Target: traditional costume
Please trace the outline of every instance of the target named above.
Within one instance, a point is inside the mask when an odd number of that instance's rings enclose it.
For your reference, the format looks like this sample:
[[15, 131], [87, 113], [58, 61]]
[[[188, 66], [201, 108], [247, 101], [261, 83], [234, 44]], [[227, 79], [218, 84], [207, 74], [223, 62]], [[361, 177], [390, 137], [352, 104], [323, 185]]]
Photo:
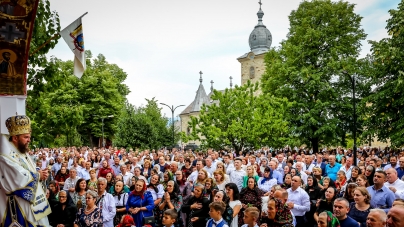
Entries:
[[21, 153], [13, 143], [9, 141], [9, 137], [17, 135], [27, 134], [31, 133], [30, 119], [27, 116], [12, 116], [6, 120], [6, 126], [10, 135], [0, 135], [0, 164], [1, 168], [0, 177], [0, 226], [9, 227], [48, 227], [49, 224], [47, 216], [51, 213], [51, 209], [45, 194], [45, 190], [40, 182], [40, 175], [37, 170], [35, 165], [27, 153]]

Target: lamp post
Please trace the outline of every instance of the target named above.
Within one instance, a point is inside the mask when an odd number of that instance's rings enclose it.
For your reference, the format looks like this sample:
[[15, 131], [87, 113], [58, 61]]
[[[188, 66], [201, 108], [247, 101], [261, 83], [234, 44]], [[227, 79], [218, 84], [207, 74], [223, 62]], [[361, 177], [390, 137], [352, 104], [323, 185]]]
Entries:
[[355, 90], [356, 84], [355, 75], [349, 75], [347, 71], [343, 71], [344, 74], [350, 79], [352, 88], [352, 96], [353, 114], [353, 130], [352, 128], [353, 136], [353, 157], [354, 161], [353, 164], [356, 165], [357, 163], [357, 156], [356, 137], [356, 97]]
[[179, 107], [184, 106], [186, 105], [181, 105], [175, 107], [175, 109], [173, 105], [171, 106], [168, 105], [164, 103], [160, 103], [161, 105], [165, 105], [166, 106], [171, 110], [172, 114], [172, 126], [173, 146], [175, 145], [175, 136], [174, 121], [174, 111]]
[[110, 116], [102, 117], [101, 116], [102, 122], [102, 145], [104, 149], [105, 147], [104, 132], [104, 119], [107, 118], [112, 118], [115, 116], [113, 115], [108, 115]]

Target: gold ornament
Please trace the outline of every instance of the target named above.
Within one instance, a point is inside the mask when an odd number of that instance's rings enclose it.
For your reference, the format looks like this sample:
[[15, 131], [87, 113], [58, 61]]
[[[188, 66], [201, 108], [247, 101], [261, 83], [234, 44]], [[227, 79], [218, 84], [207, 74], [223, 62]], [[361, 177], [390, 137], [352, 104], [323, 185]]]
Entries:
[[31, 133], [31, 123], [30, 119], [26, 116], [22, 115], [16, 115], [18, 116], [13, 116], [7, 119], [6, 122], [6, 126], [9, 132], [9, 135], [12, 136], [26, 134]]

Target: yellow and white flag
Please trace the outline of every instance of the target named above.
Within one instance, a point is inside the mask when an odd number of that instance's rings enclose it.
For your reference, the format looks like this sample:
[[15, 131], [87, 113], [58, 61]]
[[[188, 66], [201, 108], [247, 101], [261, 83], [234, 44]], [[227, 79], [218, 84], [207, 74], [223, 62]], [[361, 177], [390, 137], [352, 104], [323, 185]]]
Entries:
[[79, 78], [81, 78], [86, 68], [86, 60], [85, 55], [84, 40], [82, 24], [82, 18], [85, 14], [79, 18], [64, 29], [60, 32], [60, 34], [66, 42], [74, 54], [74, 75], [78, 77]]

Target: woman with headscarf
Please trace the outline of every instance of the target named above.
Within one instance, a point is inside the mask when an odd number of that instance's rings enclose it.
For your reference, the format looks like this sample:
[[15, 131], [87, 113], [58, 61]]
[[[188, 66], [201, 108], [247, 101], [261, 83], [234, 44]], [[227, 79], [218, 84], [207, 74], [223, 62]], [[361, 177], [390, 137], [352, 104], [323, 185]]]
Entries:
[[261, 197], [263, 197], [264, 193], [258, 186], [257, 183], [253, 177], [250, 177], [247, 182], [247, 187], [243, 188], [240, 193], [240, 200], [242, 204], [242, 208], [238, 214], [238, 218], [239, 226], [243, 225], [244, 223], [243, 221], [244, 211], [246, 208], [251, 206], [256, 207], [259, 209], [261, 208], [262, 201]]
[[311, 226], [315, 225], [315, 220], [313, 217], [317, 207], [316, 206], [317, 201], [320, 197], [320, 189], [318, 186], [317, 179], [312, 176], [308, 176], [307, 183], [305, 190], [309, 196], [310, 202], [310, 211], [305, 214], [307, 221], [307, 223]]
[[205, 227], [206, 225], [207, 218], [209, 217], [209, 200], [205, 197], [203, 196], [204, 186], [205, 185], [199, 184], [195, 184], [194, 187], [194, 195], [190, 197], [188, 201], [182, 206], [181, 211], [186, 214], [187, 214], [186, 226], [189, 227], [189, 226], [196, 227]]
[[131, 215], [124, 215], [121, 220], [119, 224], [115, 227], [135, 227], [135, 224], [133, 219]]
[[226, 204], [226, 208], [223, 214], [222, 213], [222, 217], [230, 227], [231, 222], [232, 224], [233, 216], [233, 210], [230, 206], [229, 203], [229, 199], [226, 195], [224, 191], [220, 190], [214, 195], [213, 202], [218, 202], [220, 201], [225, 203]]
[[259, 178], [257, 182], [258, 188], [262, 190], [264, 194], [264, 196], [268, 196], [272, 187], [272, 186], [277, 185], [277, 179], [273, 178], [273, 172], [271, 168], [267, 167], [264, 169], [263, 176]]
[[287, 205], [279, 199], [275, 198], [270, 198], [267, 205], [268, 207], [267, 216], [262, 218], [261, 220], [262, 224], [261, 226], [266, 224], [267, 227], [293, 227], [293, 221], [292, 214]]
[[328, 211], [327, 211], [320, 213], [317, 223], [318, 227], [340, 227], [340, 224], [338, 219], [334, 216], [332, 212]]
[[170, 171], [165, 171], [163, 177], [164, 175], [163, 180], [161, 183], [163, 186], [164, 190], [166, 190], [168, 182], [174, 180], [174, 176], [172, 172]]
[[[178, 214], [180, 210], [183, 203], [181, 194], [176, 193], [179, 191], [178, 186], [174, 181], [169, 181], [167, 184], [166, 192], [165, 192], [163, 197], [159, 205], [158, 206], [159, 212], [159, 216], [156, 216], [156, 222], [160, 225], [161, 225], [163, 216], [165, 210], [170, 209], [175, 209]], [[182, 223], [182, 219], [181, 221], [177, 219], [177, 225], [179, 221], [180, 222]], [[181, 216], [177, 217], [180, 218], [180, 217]]]
[[64, 225], [64, 227], [73, 227], [77, 211], [77, 209], [73, 202], [72, 197], [71, 199], [70, 194], [65, 191], [60, 191], [59, 194], [59, 201], [52, 210], [52, 212], [50, 216], [51, 217], [49, 221], [51, 226], [56, 227], [59, 225]]
[[112, 194], [114, 198], [116, 209], [116, 214], [114, 218], [114, 226], [118, 225], [121, 221], [122, 217], [127, 213], [126, 210], [126, 205], [128, 198], [128, 192], [127, 194], [124, 190], [124, 185], [123, 181], [116, 181], [115, 183], [114, 190]]
[[322, 200], [317, 203], [319, 204], [318, 206], [315, 213], [314, 214], [314, 218], [317, 222], [318, 220], [318, 216], [321, 212], [326, 211], [333, 211], [333, 206], [334, 200], [335, 200], [337, 195], [337, 191], [336, 188], [332, 187], [328, 187], [325, 194], [325, 199]]
[[136, 224], [134, 225], [139, 226], [144, 226], [144, 218], [153, 216], [154, 203], [153, 198], [150, 192], [146, 190], [146, 182], [142, 179], [138, 179], [135, 183], [135, 188], [130, 194], [126, 205], [126, 209], [132, 216]]
[[281, 186], [281, 188], [285, 189], [285, 190], [290, 188], [291, 186], [292, 177], [291, 174], [286, 174], [284, 177], [284, 182]]
[[374, 179], [375, 172], [375, 168], [372, 166], [370, 165], [366, 167], [365, 174], [366, 177], [370, 186], [373, 186], [374, 184], [373, 177]]

